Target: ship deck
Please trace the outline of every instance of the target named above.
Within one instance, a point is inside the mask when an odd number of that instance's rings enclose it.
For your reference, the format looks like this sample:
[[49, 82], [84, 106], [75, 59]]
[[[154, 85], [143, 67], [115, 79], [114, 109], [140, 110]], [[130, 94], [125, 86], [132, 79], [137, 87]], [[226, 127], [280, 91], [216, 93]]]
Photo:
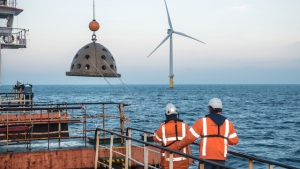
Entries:
[[[57, 104], [53, 107], [25, 107], [14, 107], [2, 108], [2, 131], [0, 135], [3, 137], [0, 141], [0, 168], [12, 169], [17, 168], [27, 168], [36, 169], [45, 168], [49, 169], [72, 168], [101, 168], [105, 167], [112, 168], [133, 168], [137, 167], [152, 168], [159, 166], [161, 158], [161, 150], [172, 152], [195, 160], [199, 163], [200, 169], [203, 169], [206, 163], [210, 163], [228, 169], [233, 167], [216, 164], [210, 161], [186, 154], [178, 152], [156, 144], [149, 140], [151, 132], [129, 127], [125, 129], [124, 122], [128, 120], [125, 116], [123, 104], [117, 103], [109, 103], [113, 108], [117, 104], [118, 110], [113, 112], [118, 116], [107, 114], [108, 110], [104, 109], [104, 103], [92, 103], [96, 105], [102, 105], [102, 115], [93, 116], [93, 118], [101, 118], [103, 123], [101, 128], [97, 127], [95, 130], [87, 129], [87, 118], [92, 117], [87, 113], [87, 109], [82, 102], [80, 106], [70, 107], [71, 104], [80, 105], [77, 103], [69, 103], [68, 107], [66, 103], [62, 104]], [[268, 164], [269, 168], [276, 166], [287, 168], [295, 168], [286, 165], [242, 154], [229, 151], [228, 153], [248, 160], [249, 169], [253, 169], [254, 165], [253, 162], [256, 161]], [[117, 133], [114, 129], [106, 129], [106, 119], [111, 117], [118, 118], [121, 124], [113, 123], [121, 126]], [[71, 123], [78, 126], [75, 128], [64, 130], [63, 125]], [[40, 129], [40, 125], [44, 125], [45, 131], [39, 131], [34, 129]], [[111, 164], [113, 160], [119, 161], [118, 165]], [[89, 139], [88, 135], [92, 134], [88, 132], [92, 132], [94, 139]], [[50, 130], [52, 124], [57, 126]], [[80, 120], [73, 123], [73, 119]], [[40, 110], [37, 114], [32, 112]], [[16, 124], [24, 126], [17, 127]], [[139, 137], [144, 135], [144, 138]]]
[[[94, 168], [95, 156], [95, 152], [94, 145], [90, 143], [86, 143], [84, 139], [66, 139], [59, 142], [56, 140], [52, 140], [32, 141], [29, 148], [26, 143], [11, 143], [8, 145], [1, 143], [0, 148], [0, 166], [8, 168], [6, 169], [21, 168], [49, 168], [53, 169], [64, 168]], [[101, 147], [98, 152], [98, 158], [100, 161], [106, 159], [110, 156], [110, 152], [109, 148], [104, 147], [109, 147], [109, 143], [101, 144]], [[132, 146], [131, 148], [133, 153], [132, 157], [138, 161], [143, 162], [143, 157], [140, 155], [144, 152], [142, 145], [140, 146]], [[126, 150], [126, 146], [119, 143], [114, 143], [113, 150], [122, 154], [125, 154]], [[154, 154], [154, 153], [149, 156], [151, 165], [156, 165], [160, 163], [160, 155]], [[113, 153], [113, 158], [122, 159], [124, 162], [124, 157], [117, 153]], [[140, 166], [138, 163], [132, 162], [132, 167]]]

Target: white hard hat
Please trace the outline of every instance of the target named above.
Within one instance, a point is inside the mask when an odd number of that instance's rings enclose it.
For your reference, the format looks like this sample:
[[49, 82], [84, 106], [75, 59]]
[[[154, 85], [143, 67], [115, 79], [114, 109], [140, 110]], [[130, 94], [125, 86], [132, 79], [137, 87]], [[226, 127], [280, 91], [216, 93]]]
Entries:
[[176, 108], [172, 103], [168, 103], [165, 108], [165, 113], [166, 115], [177, 114], [177, 112]]
[[220, 99], [216, 98], [213, 98], [209, 101], [208, 106], [210, 106], [214, 109], [218, 108], [221, 109], [222, 109], [222, 101]]

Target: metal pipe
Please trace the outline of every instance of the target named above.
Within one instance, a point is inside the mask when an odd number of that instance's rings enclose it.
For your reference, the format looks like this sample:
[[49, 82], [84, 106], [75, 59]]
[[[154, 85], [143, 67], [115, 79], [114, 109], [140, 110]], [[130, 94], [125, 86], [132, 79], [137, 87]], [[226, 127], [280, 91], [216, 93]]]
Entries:
[[203, 162], [212, 164], [219, 167], [223, 167], [225, 169], [233, 169], [233, 168], [228, 166], [207, 160], [197, 157], [188, 154], [182, 153], [182, 152], [171, 149], [161, 146], [147, 142], [127, 136], [126, 136], [116, 133], [106, 130], [100, 128], [98, 129], [115, 135], [120, 137], [124, 137], [124, 138], [132, 140], [139, 143], [147, 145], [152, 147], [159, 148], [159, 149], [167, 151], [171, 153], [175, 153], [185, 157], [195, 159], [193, 160], [203, 161]]
[[[129, 163], [128, 165], [129, 160], [128, 162], [129, 158], [129, 150], [131, 147], [130, 143], [129, 145], [129, 141], [130, 140], [126, 139], [126, 147], [125, 145], [126, 150], [125, 161], [125, 169], [128, 169]], [[129, 136], [129, 131], [131, 135], [131, 130], [128, 130], [128, 134]]]
[[170, 152], [169, 163], [169, 169], [173, 169], [173, 153]]
[[114, 136], [112, 133], [110, 136], [110, 149], [109, 162], [109, 169], [112, 169], [112, 156], [113, 142]]
[[[102, 104], [102, 128], [105, 129], [105, 107], [104, 106], [106, 105]], [[105, 132], [104, 133], [103, 131], [102, 136], [105, 137]]]
[[[86, 131], [86, 111], [88, 110], [84, 109], [84, 118], [85, 116], [84, 123], [84, 131]], [[84, 132], [84, 135], [85, 147], [87, 146], [86, 143], [86, 132]]]
[[148, 161], [148, 147], [149, 149], [148, 145], [144, 144], [144, 169], [148, 169], [149, 162]]
[[50, 148], [50, 140], [49, 137], [50, 139], [49, 130], [50, 126], [49, 119], [49, 111], [47, 111], [48, 117], [48, 151]]
[[[9, 125], [8, 123], [9, 126], [14, 125], [27, 125], [32, 123], [33, 122], [38, 122], [38, 124], [46, 124], [50, 123], [51, 124], [55, 124], [59, 122], [62, 123], [79, 123], [82, 121], [78, 120], [71, 120], [73, 121], [69, 120], [48, 120], [50, 121], [46, 120], [42, 120], [44, 121], [26, 121], [28, 122], [24, 121], [19, 122], [15, 121], [17, 122], [10, 121]], [[6, 123], [0, 122], [0, 126], [6, 126]]]
[[96, 144], [95, 145], [96, 149], [95, 154], [94, 169], [97, 169], [98, 160], [99, 146], [99, 136], [100, 132], [98, 129], [96, 133], [96, 138], [95, 138], [96, 140]]
[[[58, 127], [58, 137], [59, 137], [58, 142], [58, 146], [60, 149], [60, 144], [61, 130], [61, 125], [60, 121], [59, 119]], [[60, 120], [61, 114], [60, 109], [58, 112], [59, 114], [59, 118]]]
[[[38, 132], [40, 133], [34, 132], [35, 133], [31, 132], [33, 134], [30, 134], [36, 136], [43, 135], [47, 135], [48, 133], [51, 134], [57, 134], [60, 132], [58, 131], [49, 131], [44, 132]], [[61, 133], [70, 133], [85, 132], [94, 132], [94, 130], [84, 130], [86, 131], [80, 130], [73, 130], [69, 131], [61, 131]], [[8, 133], [8, 135], [11, 135], [9, 136], [14, 135], [12, 136], [17, 135], [24, 135], [21, 133]], [[0, 134], [0, 136], [6, 136], [7, 134]], [[80, 138], [84, 138], [86, 136], [80, 136]], [[66, 137], [69, 138], [71, 138], [71, 136]], [[60, 138], [63, 138], [61, 135]], [[54, 138], [58, 138], [60, 137], [56, 137]], [[55, 137], [50, 137], [53, 138]]]
[[74, 109], [72, 109], [72, 120], [74, 117]]
[[[132, 157], [131, 154], [132, 156], [131, 152], [131, 148], [132, 142], [131, 144], [131, 139], [128, 140], [129, 143], [128, 143], [130, 147], [129, 148], [129, 154], [128, 158], [132, 159], [130, 158]], [[130, 128], [128, 131], [128, 136], [131, 137], [132, 135], [132, 131]], [[128, 162], [128, 165], [130, 169], [131, 167], [131, 162], [132, 161]]]
[[[273, 165], [281, 167], [286, 168], [296, 169], [297, 168], [286, 165], [271, 161], [262, 159], [260, 158], [247, 155], [231, 151], [228, 151], [228, 154], [230, 154], [241, 157], [257, 161], [264, 163], [266, 163], [270, 165]], [[128, 126], [127, 130], [129, 129], [133, 130], [147, 133], [152, 134], [154, 133], [152, 132], [143, 130], [135, 128], [129, 127]], [[193, 144], [199, 146], [199, 143], [194, 143], [196, 142], [192, 143]]]
[[7, 130], [6, 132], [7, 136], [6, 138], [7, 140], [6, 146], [7, 150], [8, 153], [8, 110], [6, 113], [7, 118], [6, 121], [6, 126], [7, 128], [6, 127]]
[[200, 169], [204, 169], [204, 162], [199, 162], [200, 164]]
[[[54, 137], [48, 138], [49, 137], [45, 137], [41, 138], [32, 138], [30, 139], [31, 141], [36, 140], [46, 140], [51, 139], [49, 140], [54, 140], [58, 139], [58, 137]], [[61, 137], [61, 139], [72, 139], [79, 138], [77, 139], [82, 138], [84, 137], [80, 136], [73, 136], [71, 137]], [[25, 139], [18, 139], [19, 142], [19, 140], [22, 141]], [[3, 141], [1, 142], [5, 142], [7, 141]], [[14, 141], [16, 141], [15, 139]]]
[[[120, 131], [121, 135], [124, 135], [124, 118], [125, 120], [123, 109], [123, 105], [121, 104], [119, 105], [118, 106], [120, 119], [120, 123], [121, 133]], [[121, 144], [124, 144], [124, 138], [121, 137]]]
[[248, 163], [249, 167], [249, 169], [253, 169], [253, 161], [249, 159]]
[[[36, 107], [41, 106], [49, 106], [53, 105], [51, 106], [64, 105], [90, 105], [105, 104], [109, 105], [111, 104], [120, 105], [118, 104], [123, 104], [123, 106], [130, 106], [130, 104], [123, 103], [111, 102], [79, 102], [69, 103], [63, 102], [65, 103], [35, 103], [32, 105]], [[1, 104], [0, 107], [15, 107], [20, 105], [13, 105]], [[0, 95], [2, 94], [4, 93], [0, 93]], [[14, 100], [9, 100], [12, 101]], [[4, 102], [3, 100], [2, 102]]]

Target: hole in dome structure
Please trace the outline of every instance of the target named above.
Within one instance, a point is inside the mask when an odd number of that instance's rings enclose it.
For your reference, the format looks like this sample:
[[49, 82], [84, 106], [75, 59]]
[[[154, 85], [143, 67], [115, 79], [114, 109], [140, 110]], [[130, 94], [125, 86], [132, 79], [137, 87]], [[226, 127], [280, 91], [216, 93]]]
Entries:
[[104, 55], [103, 55], [100, 57], [104, 60], [106, 60], [106, 56]]
[[114, 68], [114, 65], [110, 65], [110, 67], [113, 71]]
[[88, 59], [89, 59], [90, 56], [89, 55], [85, 55], [85, 58]]
[[103, 70], [106, 70], [106, 66], [104, 64], [102, 67]]
[[81, 68], [81, 64], [77, 64], [77, 69], [80, 69]]
[[112, 60], [115, 61], [113, 56], [111, 56]]
[[105, 52], [107, 52], [107, 49], [103, 48], [102, 50]]
[[88, 64], [85, 65], [85, 70], [89, 70], [90, 69], [90, 65]]
[[74, 64], [72, 64], [71, 69], [75, 68], [74, 67]]
[[88, 49], [89, 47], [90, 46], [85, 46], [84, 49]]
[[77, 53], [74, 57], [74, 61], [75, 60], [78, 58], [78, 54]]

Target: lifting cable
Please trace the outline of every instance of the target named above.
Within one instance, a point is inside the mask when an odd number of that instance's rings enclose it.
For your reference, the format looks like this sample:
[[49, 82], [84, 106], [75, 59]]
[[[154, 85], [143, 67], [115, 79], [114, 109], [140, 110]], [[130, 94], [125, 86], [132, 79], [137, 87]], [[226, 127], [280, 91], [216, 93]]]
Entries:
[[[141, 117], [138, 113], [122, 96], [109, 82], [105, 77], [98, 69], [94, 64], [89, 58], [87, 58], [93, 66], [105, 80], [114, 91], [123, 101], [129, 105], [129, 106], [138, 117], [148, 124], [151, 129], [154, 130], [153, 127], [153, 125], [150, 125], [149, 122], [146, 121], [145, 118]], [[107, 66], [108, 67], [109, 67], [122, 83], [125, 87], [126, 89], [131, 95], [139, 105], [147, 114], [150, 120], [151, 118], [152, 122], [154, 122], [158, 124], [160, 123], [158, 121], [153, 119], [148, 112], [141, 104], [127, 87], [125, 84], [117, 74], [114, 70], [111, 69], [111, 68], [103, 58], [103, 60]], [[94, 45], [95, 53], [95, 59], [96, 57], [96, 46], [95, 42], [97, 41], [95, 33], [95, 31], [94, 31], [92, 36], [92, 40]], [[95, 5], [94, 0], [93, 1], [93, 21], [95, 21]], [[94, 121], [93, 122], [94, 124]]]
[[113, 71], [116, 76], [120, 80], [127, 90], [135, 100], [140, 106], [147, 114], [150, 119], [154, 122], [158, 124], [160, 123], [156, 120], [152, 119], [150, 114], [142, 105], [133, 94], [127, 87], [125, 84], [113, 69], [111, 69], [111, 68], [105, 60], [103, 58], [103, 60], [107, 66], [108, 67], [109, 67], [111, 71]]
[[[137, 112], [122, 96], [111, 84], [99, 70], [89, 58], [88, 59], [93, 66], [105, 80], [114, 91], [124, 102], [126, 102], [136, 115], [145, 122], [147, 123], [152, 130], [154, 130], [152, 125], [148, 124], [147, 121], [137, 113]], [[95, 53], [96, 56], [96, 51]], [[96, 50], [96, 48], [94, 49]], [[95, 46], [95, 43], [94, 44]]]

